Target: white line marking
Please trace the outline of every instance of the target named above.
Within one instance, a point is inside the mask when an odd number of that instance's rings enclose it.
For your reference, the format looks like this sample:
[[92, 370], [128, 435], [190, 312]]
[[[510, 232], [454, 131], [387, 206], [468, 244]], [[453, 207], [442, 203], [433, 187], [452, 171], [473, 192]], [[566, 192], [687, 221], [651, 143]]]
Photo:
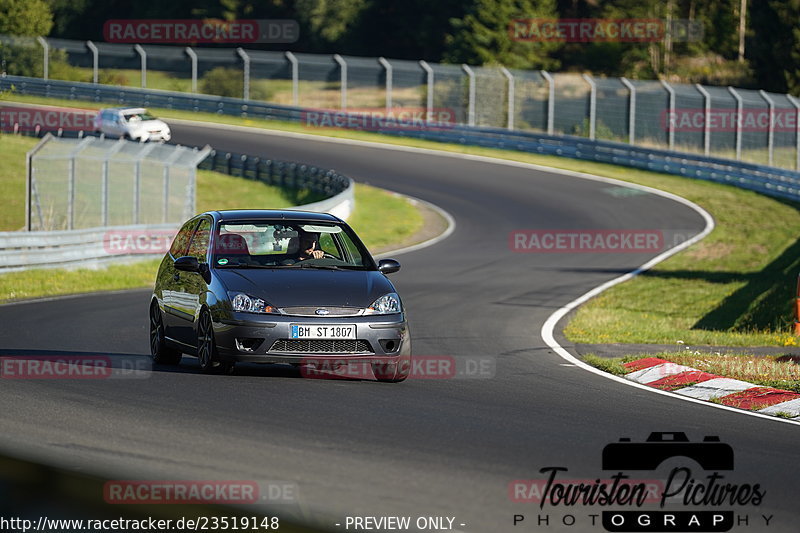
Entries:
[[391, 250], [374, 256], [380, 258], [400, 255], [428, 247], [442, 241], [451, 235], [455, 230], [456, 226], [456, 222], [452, 215], [442, 208], [436, 205], [412, 196], [399, 193], [395, 193], [422, 204], [435, 211], [446, 220], [447, 228], [440, 234], [425, 241], [395, 250]]

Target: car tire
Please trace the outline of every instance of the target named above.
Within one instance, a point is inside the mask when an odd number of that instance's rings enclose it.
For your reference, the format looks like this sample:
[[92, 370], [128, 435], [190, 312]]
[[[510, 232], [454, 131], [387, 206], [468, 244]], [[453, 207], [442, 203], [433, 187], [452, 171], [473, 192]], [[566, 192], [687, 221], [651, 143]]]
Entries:
[[232, 374], [235, 364], [233, 361], [221, 361], [217, 350], [210, 313], [206, 310], [203, 310], [198, 321], [197, 332], [197, 357], [203, 372], [211, 373]]
[[166, 345], [162, 315], [157, 302], [153, 301], [150, 310], [150, 339], [151, 357], [154, 363], [168, 365], [175, 365], [179, 363], [183, 354], [178, 350], [171, 348]]
[[395, 383], [402, 382], [408, 378], [411, 370], [411, 359], [410, 355], [398, 356], [396, 363], [389, 364], [383, 363], [372, 364], [372, 370], [378, 382]]

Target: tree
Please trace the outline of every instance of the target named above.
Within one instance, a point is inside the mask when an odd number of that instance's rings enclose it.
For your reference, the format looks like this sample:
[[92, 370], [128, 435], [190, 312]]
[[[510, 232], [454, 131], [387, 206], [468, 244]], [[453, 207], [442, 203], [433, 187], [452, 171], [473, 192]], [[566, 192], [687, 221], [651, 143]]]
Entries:
[[49, 6], [44, 0], [0, 0], [0, 34], [35, 37], [48, 35], [53, 25], [53, 16]]
[[444, 58], [450, 62], [478, 65], [499, 64], [513, 68], [558, 68], [558, 62], [549, 55], [561, 46], [561, 42], [547, 41], [525, 42], [514, 39], [509, 30], [510, 24], [516, 19], [544, 18], [549, 19], [556, 19], [555, 0], [473, 0], [473, 6], [462, 19], [451, 19], [452, 30], [446, 38], [447, 48]]
[[319, 36], [327, 42], [335, 42], [348, 32], [360, 15], [366, 4], [365, 0], [297, 0], [296, 5], [298, 16], [306, 21], [312, 33]]
[[750, 3], [748, 28], [752, 36], [747, 42], [746, 56], [754, 68], [759, 87], [776, 92], [790, 92], [800, 97], [800, 0], [764, 0]]

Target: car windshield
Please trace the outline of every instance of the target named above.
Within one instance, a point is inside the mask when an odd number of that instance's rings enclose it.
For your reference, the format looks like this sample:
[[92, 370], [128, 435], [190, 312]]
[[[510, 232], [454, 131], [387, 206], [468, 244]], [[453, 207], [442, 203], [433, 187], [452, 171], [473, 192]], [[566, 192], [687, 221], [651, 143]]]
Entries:
[[219, 224], [215, 236], [212, 264], [218, 268], [310, 268], [340, 270], [371, 270], [375, 268], [369, 253], [351, 229], [345, 225], [321, 222], [306, 223], [281, 220], [277, 222], [253, 221], [226, 221]]
[[128, 112], [124, 113], [124, 117], [126, 122], [139, 121], [145, 121], [156, 120], [155, 116], [145, 111], [145, 112], [136, 113], [134, 112]]

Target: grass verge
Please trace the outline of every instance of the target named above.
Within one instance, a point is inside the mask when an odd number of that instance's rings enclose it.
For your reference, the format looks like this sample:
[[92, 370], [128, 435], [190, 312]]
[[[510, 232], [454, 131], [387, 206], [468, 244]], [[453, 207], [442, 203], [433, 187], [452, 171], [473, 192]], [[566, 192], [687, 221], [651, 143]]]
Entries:
[[602, 370], [621, 376], [630, 373], [622, 364], [647, 357], [655, 357], [723, 377], [735, 379], [766, 387], [771, 387], [800, 393], [800, 366], [793, 357], [779, 355], [759, 356], [747, 354], [728, 354], [693, 351], [688, 349], [683, 351], [672, 351], [615, 358], [604, 358], [589, 354], [583, 357], [585, 362]]
[[[300, 124], [169, 110], [156, 110], [162, 117], [188, 119], [339, 137], [487, 156], [600, 175], [653, 187], [676, 194], [696, 203], [711, 213], [717, 224], [715, 231], [702, 242], [662, 263], [650, 271], [628, 282], [614, 287], [580, 308], [564, 331], [570, 341], [582, 343], [674, 343], [680, 339], [688, 344], [731, 345], [795, 345], [798, 340], [791, 332], [794, 285], [800, 265], [800, 211], [796, 203], [778, 200], [733, 187], [612, 165], [511, 151], [394, 137], [359, 131], [306, 127]], [[3, 98], [34, 103], [98, 108], [101, 104], [7, 95]]]

